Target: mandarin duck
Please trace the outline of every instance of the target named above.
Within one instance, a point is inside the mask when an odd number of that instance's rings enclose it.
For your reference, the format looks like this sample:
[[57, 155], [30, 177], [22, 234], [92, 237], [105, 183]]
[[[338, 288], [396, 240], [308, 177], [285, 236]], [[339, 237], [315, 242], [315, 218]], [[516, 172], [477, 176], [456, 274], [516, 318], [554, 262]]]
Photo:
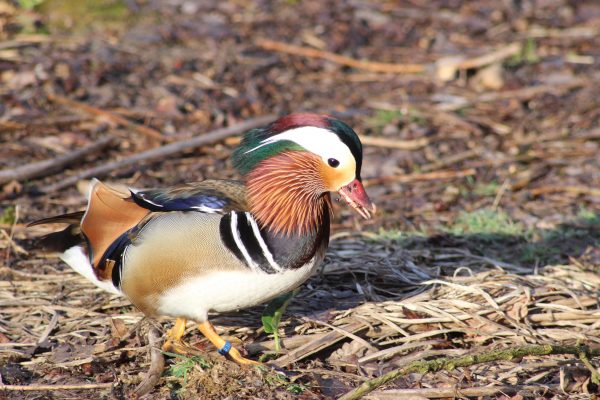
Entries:
[[124, 296], [149, 317], [168, 316], [177, 318], [173, 328], [169, 330], [163, 349], [180, 349], [187, 319], [199, 323], [199, 331], [223, 354], [241, 364], [259, 364], [243, 357], [230, 343], [219, 336], [208, 319], [208, 312], [226, 312], [257, 305], [294, 289], [305, 281], [322, 261], [328, 246], [332, 211], [330, 192], [338, 192], [345, 201], [363, 217], [368, 218], [375, 210], [361, 182], [362, 145], [356, 133], [346, 124], [330, 116], [311, 114], [293, 114], [281, 118], [265, 127], [248, 131], [233, 154], [233, 164], [243, 177], [243, 182], [228, 180], [208, 180], [167, 189], [133, 190], [125, 193], [93, 180], [90, 186], [87, 208], [83, 211], [43, 219], [30, 224], [69, 223], [66, 229], [43, 236], [39, 243], [44, 249], [63, 252], [59, 257], [76, 271], [104, 290]]

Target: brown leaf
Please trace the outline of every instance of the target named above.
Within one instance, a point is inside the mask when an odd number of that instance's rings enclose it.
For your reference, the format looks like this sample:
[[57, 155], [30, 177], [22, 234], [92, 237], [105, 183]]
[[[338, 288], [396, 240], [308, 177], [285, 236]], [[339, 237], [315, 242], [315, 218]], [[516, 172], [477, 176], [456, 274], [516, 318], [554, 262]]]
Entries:
[[128, 333], [128, 330], [126, 326], [122, 320], [113, 318], [111, 320], [111, 335], [114, 337], [120, 339], [118, 340], [123, 340]]

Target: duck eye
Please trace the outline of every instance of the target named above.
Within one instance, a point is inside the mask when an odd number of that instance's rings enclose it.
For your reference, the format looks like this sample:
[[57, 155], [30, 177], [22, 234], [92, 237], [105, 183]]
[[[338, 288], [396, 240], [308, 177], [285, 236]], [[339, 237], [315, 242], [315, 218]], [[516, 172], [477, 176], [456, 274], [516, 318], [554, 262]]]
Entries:
[[334, 168], [338, 167], [340, 163], [337, 159], [333, 158], [329, 158], [328, 161], [329, 166], [333, 167]]

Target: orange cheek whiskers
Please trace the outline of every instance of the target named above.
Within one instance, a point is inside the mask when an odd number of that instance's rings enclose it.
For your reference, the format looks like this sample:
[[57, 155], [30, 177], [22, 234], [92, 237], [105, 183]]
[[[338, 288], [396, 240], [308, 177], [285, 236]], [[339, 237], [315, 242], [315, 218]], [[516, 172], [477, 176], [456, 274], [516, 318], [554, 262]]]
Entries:
[[267, 227], [277, 233], [286, 235], [297, 234], [304, 234], [314, 231], [322, 223], [325, 210], [328, 206], [327, 198], [328, 194], [319, 170], [321, 161], [317, 157], [299, 152], [287, 152], [266, 160], [247, 176], [248, 195], [251, 211], [262, 226]]

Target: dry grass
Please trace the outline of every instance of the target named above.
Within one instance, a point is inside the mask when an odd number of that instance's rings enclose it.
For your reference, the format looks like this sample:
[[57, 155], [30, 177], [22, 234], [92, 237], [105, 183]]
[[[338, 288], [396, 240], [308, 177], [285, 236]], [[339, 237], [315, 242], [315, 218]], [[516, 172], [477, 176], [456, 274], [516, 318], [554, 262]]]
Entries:
[[[568, 265], [545, 266], [533, 272], [523, 267], [474, 256], [464, 250], [422, 245], [421, 240], [401, 242], [380, 237], [342, 236], [334, 241], [325, 266], [298, 295], [287, 312], [282, 325], [283, 354], [273, 355], [273, 343], [259, 328], [261, 308], [216, 317], [214, 321], [226, 335], [243, 343], [255, 358], [260, 351], [270, 356], [271, 362], [288, 370], [288, 378], [269, 371], [241, 369], [215, 355], [214, 350], [189, 326], [187, 339], [198, 346], [203, 357], [194, 359], [173, 359], [152, 396], [164, 397], [171, 391], [183, 398], [223, 396], [227, 393], [243, 398], [261, 397], [288, 398], [301, 391], [307, 398], [337, 396], [367, 379], [406, 365], [414, 360], [463, 355], [488, 349], [509, 348], [524, 344], [585, 344], [596, 349], [600, 343], [600, 313], [598, 309], [599, 277], [584, 257]], [[30, 257], [21, 262], [19, 269], [2, 268], [0, 299], [0, 355], [4, 361], [3, 376], [10, 372], [11, 384], [46, 385], [67, 384], [84, 385], [114, 382], [111, 396], [123, 397], [139, 382], [150, 358], [145, 337], [152, 322], [145, 319], [124, 300], [103, 293], [69, 270], [65, 270], [52, 259]], [[501, 362], [427, 375], [413, 374], [399, 380], [395, 386], [404, 390], [430, 390], [421, 394], [431, 397], [450, 388], [513, 385], [538, 385], [555, 393], [584, 394], [593, 389], [586, 366], [564, 355], [550, 358], [532, 357], [514, 362]], [[443, 274], [450, 264], [458, 267], [451, 276]], [[107, 388], [97, 388], [97, 395], [109, 395]], [[385, 397], [385, 392], [374, 392], [370, 398]], [[163, 332], [170, 322], [162, 321]], [[64, 392], [65, 398], [73, 395], [73, 391]]]

